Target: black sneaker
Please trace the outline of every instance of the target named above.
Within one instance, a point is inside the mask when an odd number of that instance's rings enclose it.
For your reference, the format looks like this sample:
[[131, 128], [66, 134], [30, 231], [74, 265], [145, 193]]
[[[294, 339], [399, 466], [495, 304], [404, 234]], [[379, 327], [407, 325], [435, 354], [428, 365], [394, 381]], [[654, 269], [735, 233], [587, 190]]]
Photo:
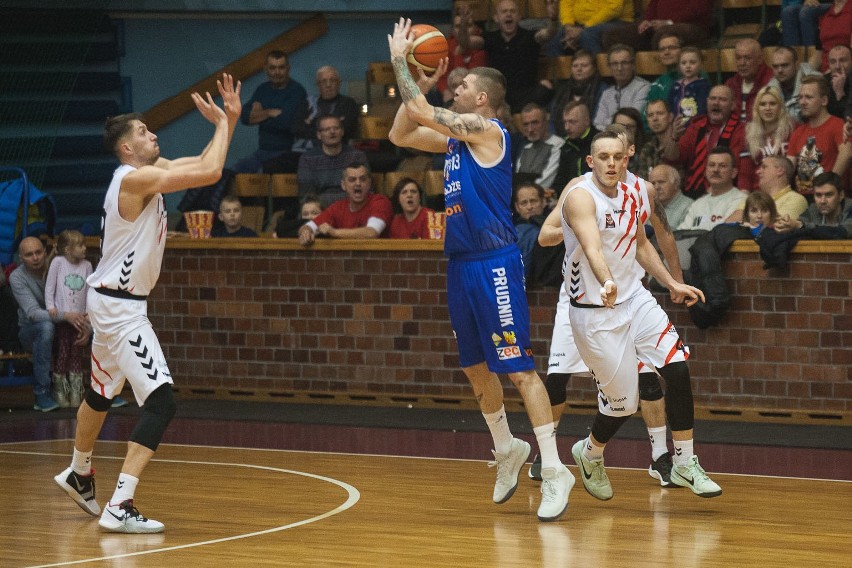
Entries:
[[660, 481], [660, 485], [667, 488], [678, 487], [677, 485], [671, 482], [671, 472], [673, 465], [672, 458], [670, 452], [667, 452], [662, 455], [649, 466], [648, 471], [650, 476]]
[[94, 516], [98, 516], [101, 510], [95, 499], [95, 491], [94, 470], [92, 470], [89, 476], [82, 476], [76, 473], [70, 467], [54, 477], [55, 482], [85, 511]]
[[541, 471], [542, 467], [542, 461], [540, 455], [536, 454], [532, 463], [528, 471], [528, 475], [530, 479], [538, 481], [542, 481]]

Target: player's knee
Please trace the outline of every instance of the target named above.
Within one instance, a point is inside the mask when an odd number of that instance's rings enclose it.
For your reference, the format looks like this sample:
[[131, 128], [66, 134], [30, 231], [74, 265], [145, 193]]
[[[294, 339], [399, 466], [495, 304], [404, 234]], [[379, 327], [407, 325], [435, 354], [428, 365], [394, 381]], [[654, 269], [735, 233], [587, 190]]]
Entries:
[[130, 436], [130, 440], [152, 450], [156, 451], [164, 433], [176, 411], [176, 405], [170, 383], [159, 387], [148, 396], [142, 408], [142, 414]]
[[639, 374], [639, 392], [640, 400], [650, 402], [658, 400], [663, 397], [663, 391], [656, 373], [648, 372]]
[[622, 425], [631, 416], [611, 416], [598, 412], [594, 420], [591, 431], [594, 438], [598, 441], [604, 444], [608, 442], [615, 434]]
[[666, 412], [668, 421], [672, 430], [679, 431], [692, 429], [694, 425], [694, 404], [688, 367], [686, 362], [675, 362], [658, 369], [666, 382]]
[[552, 406], [565, 403], [567, 399], [566, 387], [571, 375], [570, 373], [553, 373], [548, 374], [544, 382], [547, 392], [550, 404]]
[[85, 400], [89, 407], [98, 412], [105, 412], [110, 409], [112, 401], [104, 397], [92, 389], [87, 389], [85, 396]]

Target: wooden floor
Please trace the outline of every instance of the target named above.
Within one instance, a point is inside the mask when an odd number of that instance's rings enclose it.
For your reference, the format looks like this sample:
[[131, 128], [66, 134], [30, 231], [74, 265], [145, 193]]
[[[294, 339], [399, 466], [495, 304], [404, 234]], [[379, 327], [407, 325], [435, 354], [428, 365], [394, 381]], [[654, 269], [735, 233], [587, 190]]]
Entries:
[[[142, 512], [167, 524], [163, 535], [121, 535], [105, 533], [53, 484], [51, 477], [69, 464], [71, 440], [49, 440], [0, 444], [0, 568], [79, 565], [101, 567], [411, 566], [472, 567], [744, 567], [849, 566], [852, 552], [852, 483], [841, 481], [713, 474], [725, 491], [718, 499], [700, 499], [685, 489], [661, 490], [644, 470], [608, 468], [616, 497], [603, 503], [586, 494], [579, 480], [571, 495], [568, 513], [557, 523], [541, 523], [534, 518], [540, 496], [537, 485], [523, 475], [514, 498], [500, 506], [490, 502], [494, 471], [480, 461], [163, 444], [148, 468], [135, 496]], [[110, 494], [126, 444], [106, 441], [97, 443], [95, 462], [101, 503]]]

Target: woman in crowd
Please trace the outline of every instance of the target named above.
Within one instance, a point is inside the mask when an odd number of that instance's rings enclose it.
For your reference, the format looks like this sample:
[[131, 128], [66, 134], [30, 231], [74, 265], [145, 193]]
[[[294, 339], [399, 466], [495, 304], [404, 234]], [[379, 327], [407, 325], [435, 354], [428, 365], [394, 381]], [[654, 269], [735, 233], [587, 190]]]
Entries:
[[786, 156], [789, 137], [797, 125], [788, 112], [781, 94], [777, 88], [772, 86], [764, 86], [757, 94], [752, 113], [752, 120], [747, 123], [745, 133], [747, 154], [740, 157], [739, 164], [739, 173], [737, 185], [740, 189], [752, 191], [758, 189], [758, 167], [765, 157], [771, 155], [777, 155]]
[[423, 189], [414, 179], [406, 177], [402, 179], [395, 185], [391, 200], [396, 212], [388, 230], [387, 237], [393, 239], [420, 239], [441, 238], [442, 232], [440, 236], [433, 231], [438, 223], [437, 216], [433, 210], [423, 207], [424, 195]]

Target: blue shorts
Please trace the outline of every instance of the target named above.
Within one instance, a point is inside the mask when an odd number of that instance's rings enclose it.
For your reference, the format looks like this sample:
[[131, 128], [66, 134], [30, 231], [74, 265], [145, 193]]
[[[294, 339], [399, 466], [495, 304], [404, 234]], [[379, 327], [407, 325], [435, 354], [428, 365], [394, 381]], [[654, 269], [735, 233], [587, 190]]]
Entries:
[[515, 245], [494, 251], [449, 260], [447, 276], [447, 294], [450, 319], [458, 345], [460, 364], [463, 368], [486, 362], [490, 371], [497, 373], [510, 373], [532, 370], [535, 366], [530, 341], [529, 311], [524, 283], [524, 270], [519, 249]]

